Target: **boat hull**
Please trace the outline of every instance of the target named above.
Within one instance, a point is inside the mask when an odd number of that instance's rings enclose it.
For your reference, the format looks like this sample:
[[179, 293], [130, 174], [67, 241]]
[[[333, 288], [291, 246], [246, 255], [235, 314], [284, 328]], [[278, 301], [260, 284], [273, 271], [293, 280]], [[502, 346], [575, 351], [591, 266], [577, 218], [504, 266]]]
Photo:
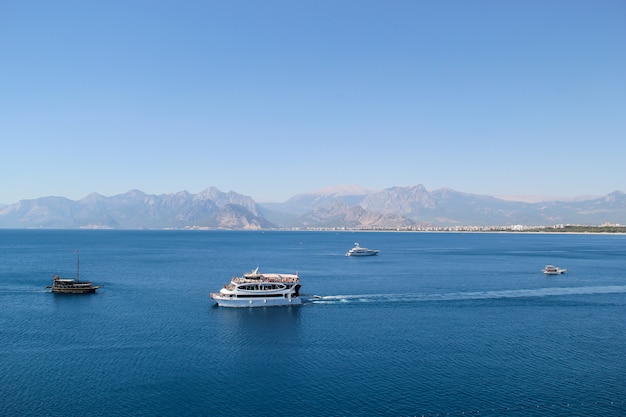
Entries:
[[240, 297], [223, 297], [212, 295], [211, 296], [218, 306], [225, 307], [244, 307], [242, 308], [259, 307], [288, 306], [293, 305], [301, 305], [302, 301], [300, 297], [285, 298], [283, 297], [267, 297], [269, 298], [261, 297], [250, 298]]
[[547, 275], [560, 275], [565, 273], [566, 272], [561, 270], [559, 271], [544, 271], [544, 274]]
[[80, 294], [91, 293], [95, 293], [96, 291], [99, 287], [90, 287], [92, 288], [71, 289], [52, 289], [51, 291], [52, 293], [63, 294]]

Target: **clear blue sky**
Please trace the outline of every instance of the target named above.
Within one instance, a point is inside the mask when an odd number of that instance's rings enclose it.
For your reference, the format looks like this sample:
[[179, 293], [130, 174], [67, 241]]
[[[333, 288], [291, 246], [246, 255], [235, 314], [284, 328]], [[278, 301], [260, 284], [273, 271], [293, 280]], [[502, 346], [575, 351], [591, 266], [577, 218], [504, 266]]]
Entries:
[[341, 184], [354, 184], [375, 189], [423, 184], [429, 190], [446, 187], [460, 191], [487, 195], [602, 195], [615, 190], [626, 191], [626, 0], [419, 1], [367, 0], [160, 1], [156, 0], [54, 1], [0, 0], [0, 203], [53, 195], [79, 199], [94, 191], [109, 197], [135, 188], [154, 195], [186, 190], [195, 194], [210, 186], [251, 196], [258, 201], [283, 201], [296, 194]]

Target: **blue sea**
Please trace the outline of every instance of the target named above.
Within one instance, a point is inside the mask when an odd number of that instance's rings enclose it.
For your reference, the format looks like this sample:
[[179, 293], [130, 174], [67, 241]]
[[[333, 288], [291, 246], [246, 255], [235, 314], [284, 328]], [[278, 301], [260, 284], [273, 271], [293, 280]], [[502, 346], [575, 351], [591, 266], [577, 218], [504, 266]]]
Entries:
[[[33, 230], [0, 230], [0, 416], [517, 416], [626, 415], [626, 235], [355, 232]], [[323, 296], [300, 306], [247, 309], [216, 308], [208, 293], [219, 290], [231, 277], [258, 267], [263, 272], [299, 273], [303, 294]], [[78, 250], [81, 278], [102, 286], [95, 295], [54, 295], [46, 289], [55, 274], [75, 276]], [[361, 258], [343, 256], [355, 243], [381, 251], [378, 256]], [[546, 276], [540, 271], [547, 263], [569, 269], [564, 275]]]

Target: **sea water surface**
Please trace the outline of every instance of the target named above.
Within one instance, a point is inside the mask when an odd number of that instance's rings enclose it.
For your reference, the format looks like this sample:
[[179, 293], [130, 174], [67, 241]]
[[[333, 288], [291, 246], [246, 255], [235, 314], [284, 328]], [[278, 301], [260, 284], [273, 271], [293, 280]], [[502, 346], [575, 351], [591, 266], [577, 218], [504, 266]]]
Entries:
[[[91, 230], [0, 230], [0, 416], [367, 416], [504, 415], [509, 416], [626, 415], [626, 235], [339, 232], [134, 231]], [[323, 297], [300, 306], [250, 309], [216, 308], [208, 293], [219, 290], [232, 277], [259, 266], [262, 272], [299, 272], [303, 293]], [[95, 295], [54, 295], [47, 290], [53, 275], [76, 276], [76, 250], [80, 255], [81, 278], [103, 286]], [[382, 250], [378, 256], [357, 258], [343, 256], [357, 241], [363, 246]], [[546, 276], [540, 271], [547, 263], [569, 269], [565, 275]]]

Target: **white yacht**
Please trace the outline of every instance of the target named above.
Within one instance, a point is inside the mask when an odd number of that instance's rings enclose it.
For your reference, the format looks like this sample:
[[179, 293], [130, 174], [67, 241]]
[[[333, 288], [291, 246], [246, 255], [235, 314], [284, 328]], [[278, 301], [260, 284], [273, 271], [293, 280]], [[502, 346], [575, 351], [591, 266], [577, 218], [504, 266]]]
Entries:
[[345, 256], [371, 256], [376, 255], [381, 251], [365, 248], [360, 246], [358, 242], [355, 242], [355, 247], [354, 247], [347, 252], [346, 252]]
[[210, 293], [211, 298], [220, 306], [229, 307], [256, 307], [275, 306], [298, 305], [302, 304], [302, 300], [299, 293], [301, 286], [298, 274], [259, 273], [258, 266], [254, 271], [243, 274], [243, 277], [233, 277], [230, 283], [225, 285], [218, 293]]
[[543, 273], [547, 275], [559, 275], [564, 273], [568, 270], [566, 269], [562, 269], [552, 265], [546, 265], [544, 269], [543, 268]]

